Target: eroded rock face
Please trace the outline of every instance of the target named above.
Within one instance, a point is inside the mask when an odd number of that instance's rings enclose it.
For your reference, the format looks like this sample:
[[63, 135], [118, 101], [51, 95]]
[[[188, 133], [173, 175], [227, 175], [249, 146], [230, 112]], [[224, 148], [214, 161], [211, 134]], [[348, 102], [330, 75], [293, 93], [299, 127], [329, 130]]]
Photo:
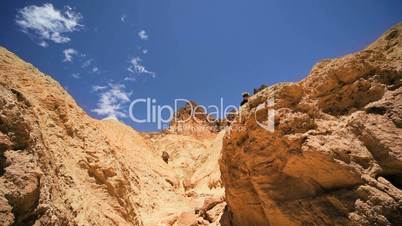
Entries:
[[59, 84], [33, 67], [1, 47], [0, 52], [0, 154], [1, 161], [0, 176], [0, 200], [1, 209], [0, 213], [1, 225], [125, 225], [129, 224], [138, 225], [142, 224], [135, 201], [135, 192], [138, 188], [131, 178], [135, 177], [135, 172], [130, 172], [125, 169], [124, 163], [118, 155], [119, 149], [110, 145], [104, 135], [100, 131], [96, 121], [87, 116], [75, 103], [73, 99], [61, 88]]
[[[219, 225], [220, 217], [226, 204], [223, 199], [224, 195], [218, 164], [224, 132], [207, 130], [207, 135], [175, 133], [171, 131], [152, 134], [142, 134], [116, 120], [106, 120], [100, 121], [90, 118], [61, 87], [57, 82], [5, 49], [0, 47], [0, 225], [168, 225]], [[168, 164], [161, 158], [163, 151], [169, 154]], [[220, 200], [211, 202], [204, 208], [204, 203], [210, 200]]]
[[[220, 166], [228, 207], [228, 215], [232, 225], [402, 225], [402, 81], [402, 23], [386, 33], [378, 40], [363, 51], [337, 59], [323, 61], [314, 66], [309, 76], [301, 82], [279, 84], [265, 89], [250, 97], [248, 103], [243, 106], [237, 118], [224, 138], [223, 151]], [[263, 128], [271, 110], [275, 109], [275, 132]], [[272, 107], [266, 101], [273, 98], [275, 103]]]

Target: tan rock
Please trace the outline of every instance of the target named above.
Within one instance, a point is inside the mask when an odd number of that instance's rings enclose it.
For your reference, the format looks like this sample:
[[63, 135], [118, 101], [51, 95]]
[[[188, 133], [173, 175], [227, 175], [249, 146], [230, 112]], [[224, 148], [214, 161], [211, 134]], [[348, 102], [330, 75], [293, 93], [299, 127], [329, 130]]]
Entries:
[[[402, 89], [401, 85], [402, 71], [402, 24], [398, 24], [365, 50], [338, 59], [321, 61], [304, 80], [295, 84], [288, 83], [276, 85], [265, 89], [250, 97], [248, 103], [243, 106], [237, 119], [233, 122], [224, 138], [223, 152], [220, 165], [229, 213], [228, 217], [231, 224], [236, 225], [402, 225], [402, 182], [402, 129], [401, 125], [402, 113]], [[260, 125], [266, 122], [271, 108], [275, 110], [275, 131], [270, 131]], [[266, 106], [265, 101], [274, 98], [275, 106]]]
[[177, 221], [175, 225], [178, 226], [197, 226], [198, 224], [198, 218], [194, 213], [188, 212], [182, 212], [178, 217]]

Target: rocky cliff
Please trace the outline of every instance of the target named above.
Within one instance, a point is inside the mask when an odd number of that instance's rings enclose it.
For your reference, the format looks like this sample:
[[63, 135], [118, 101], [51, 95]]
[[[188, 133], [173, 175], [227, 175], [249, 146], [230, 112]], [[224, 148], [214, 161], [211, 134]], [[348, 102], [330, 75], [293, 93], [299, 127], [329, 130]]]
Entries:
[[[283, 83], [266, 88], [249, 98], [224, 138], [222, 157], [220, 164], [223, 184], [226, 190], [226, 199], [229, 209], [229, 216], [233, 225], [402, 225], [402, 37], [402, 23], [387, 32], [375, 42], [362, 51], [336, 59], [323, 60], [313, 67], [310, 73], [303, 81], [296, 83]], [[265, 128], [270, 114], [274, 115], [275, 131]]]

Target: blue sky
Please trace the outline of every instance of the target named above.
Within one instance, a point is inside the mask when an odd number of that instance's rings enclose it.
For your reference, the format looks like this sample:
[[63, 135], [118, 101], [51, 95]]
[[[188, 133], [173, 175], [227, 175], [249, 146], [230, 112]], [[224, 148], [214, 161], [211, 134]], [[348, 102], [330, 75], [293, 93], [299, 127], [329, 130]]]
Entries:
[[[262, 0], [245, 1], [229, 0], [181, 0], [167, 1], [145, 0], [109, 1], [21, 1], [1, 0], [0, 5], [0, 44], [34, 65], [61, 83], [76, 100], [91, 116], [101, 119], [111, 114], [137, 129], [147, 131], [157, 129], [154, 123], [137, 124], [126, 117], [129, 101], [138, 98], [155, 98], [158, 104], [172, 104], [175, 98], [191, 99], [203, 105], [218, 104], [222, 97], [225, 105], [233, 104], [238, 105], [241, 100], [241, 92], [248, 91], [263, 84], [270, 84], [286, 81], [298, 81], [305, 77], [313, 65], [321, 59], [339, 56], [362, 49], [389, 28], [402, 20], [402, 0], [379, 1], [375, 0], [303, 1], [280, 0], [276, 1]], [[143, 107], [135, 112], [140, 117], [146, 115]]]

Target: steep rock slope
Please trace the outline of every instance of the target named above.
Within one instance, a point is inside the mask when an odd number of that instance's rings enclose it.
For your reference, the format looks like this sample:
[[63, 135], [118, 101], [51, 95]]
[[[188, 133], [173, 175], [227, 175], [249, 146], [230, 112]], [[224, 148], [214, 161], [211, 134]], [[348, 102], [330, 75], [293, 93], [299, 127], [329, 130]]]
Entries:
[[[248, 103], [243, 106], [225, 136], [220, 167], [225, 188], [230, 220], [233, 225], [402, 225], [402, 44], [402, 23], [387, 32], [365, 50], [333, 60], [325, 60], [315, 65], [310, 74], [302, 82], [278, 84], [265, 89], [250, 97]], [[274, 109], [275, 131], [269, 131], [265, 126]]]
[[[117, 121], [111, 120], [100, 121], [90, 118], [61, 87], [57, 82], [5, 49], [0, 47], [0, 225], [177, 225], [220, 225], [219, 220], [225, 206], [220, 178], [218, 162], [224, 133], [211, 133], [206, 137], [198, 137], [173, 133], [142, 134]], [[163, 150], [171, 155], [169, 163], [164, 162], [161, 157]]]

